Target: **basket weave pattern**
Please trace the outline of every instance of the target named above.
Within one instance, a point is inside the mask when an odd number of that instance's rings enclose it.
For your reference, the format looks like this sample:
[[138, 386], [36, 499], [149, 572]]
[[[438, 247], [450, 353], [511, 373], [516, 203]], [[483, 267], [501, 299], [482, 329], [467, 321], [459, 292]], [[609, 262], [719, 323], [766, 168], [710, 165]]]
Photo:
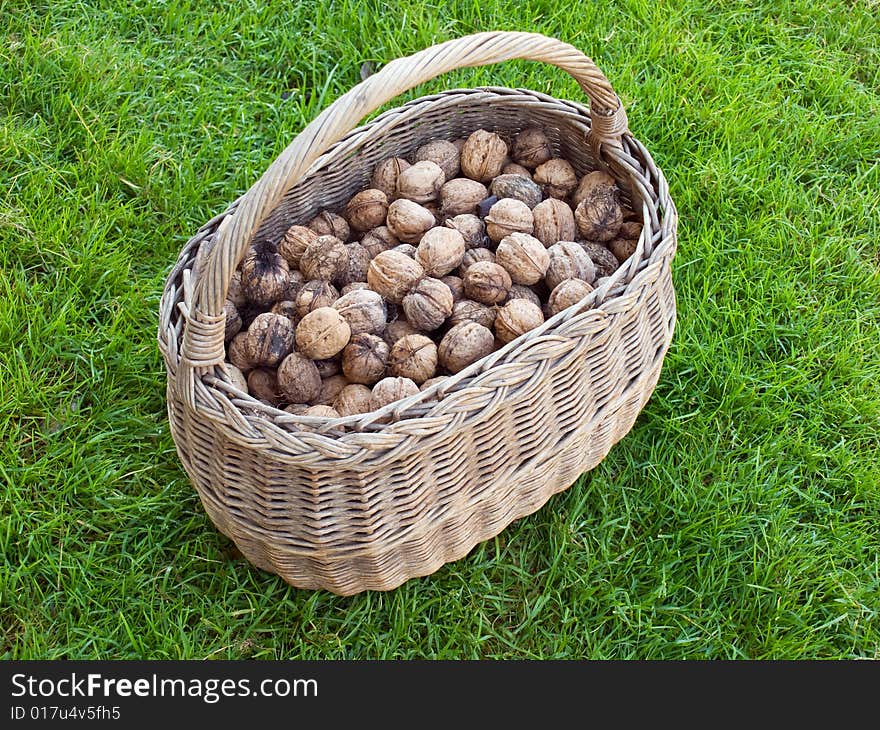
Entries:
[[[626, 131], [626, 117], [603, 75], [575, 48], [533, 33], [487, 33], [452, 41], [392, 63], [334, 103], [299, 135], [250, 191], [206, 225], [186, 244], [168, 278], [160, 307], [159, 344], [166, 362], [168, 415], [178, 454], [212, 522], [258, 567], [277, 573], [294, 586], [350, 594], [370, 589], [388, 590], [413, 577], [428, 575], [537, 509], [597, 464], [630, 429], [656, 385], [673, 332], [676, 310], [670, 267], [675, 252], [677, 216], [664, 178], [643, 146]], [[643, 231], [636, 253], [585, 300], [431, 389], [372, 413], [327, 421], [288, 414], [258, 402], [231, 385], [224, 372], [222, 305], [232, 273], [250, 241], [278, 238], [289, 225], [307, 220], [323, 208], [336, 209], [366, 185], [374, 165], [389, 155], [406, 156], [432, 137], [455, 138], [485, 127], [509, 137], [535, 123], [546, 129], [557, 153], [571, 160], [579, 175], [602, 166], [617, 178], [626, 202], [643, 215]], [[531, 91], [496, 88], [454, 90], [414, 100], [352, 130], [357, 121], [390, 98], [448, 69], [520, 57], [546, 61], [571, 72], [590, 96], [592, 109]]]

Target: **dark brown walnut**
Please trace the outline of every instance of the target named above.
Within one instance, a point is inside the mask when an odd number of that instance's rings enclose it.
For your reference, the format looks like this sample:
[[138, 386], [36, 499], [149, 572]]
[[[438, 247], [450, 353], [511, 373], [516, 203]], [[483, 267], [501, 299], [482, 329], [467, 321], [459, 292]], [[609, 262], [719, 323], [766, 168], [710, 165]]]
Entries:
[[403, 198], [423, 205], [438, 199], [443, 185], [446, 181], [443, 171], [437, 164], [431, 161], [421, 161], [412, 165], [400, 174], [397, 181], [396, 198]]
[[242, 319], [235, 304], [231, 301], [227, 299], [224, 303], [223, 311], [225, 315], [225, 322], [224, 341], [228, 342], [242, 329]]
[[301, 289], [305, 282], [305, 278], [298, 268], [290, 269], [290, 272], [286, 288], [281, 297], [281, 300], [288, 300], [295, 301], [296, 297]]
[[341, 372], [341, 353], [331, 358], [313, 360], [319, 372], [323, 380], [324, 380], [337, 375]]
[[247, 376], [247, 385], [249, 394], [255, 398], [274, 406], [278, 406], [282, 402], [283, 398], [279, 388], [276, 371], [268, 368], [257, 368], [249, 372]]
[[514, 283], [524, 285], [533, 285], [542, 279], [549, 265], [550, 257], [543, 243], [535, 237], [528, 234], [516, 232], [507, 236], [500, 241], [495, 253], [495, 262], [506, 270]]
[[524, 177], [530, 180], [532, 179], [530, 171], [523, 166], [513, 162], [512, 162], [505, 165], [502, 169], [502, 175], [516, 175]]
[[553, 154], [550, 142], [543, 130], [537, 127], [530, 127], [521, 131], [516, 137], [513, 143], [511, 153], [514, 162], [528, 169], [532, 170], [551, 159]]
[[337, 281], [344, 275], [348, 267], [349, 252], [344, 243], [334, 236], [322, 235], [307, 247], [300, 260], [300, 269], [305, 277], [310, 280]]
[[372, 289], [389, 301], [395, 303], [401, 303], [405, 295], [410, 292], [425, 274], [423, 267], [413, 259], [398, 251], [385, 251], [373, 258], [368, 269], [367, 281]]
[[493, 351], [495, 347], [495, 339], [491, 330], [480, 324], [473, 322], [465, 322], [454, 326], [444, 335], [438, 348], [438, 359], [441, 365], [450, 373], [455, 374]]
[[462, 259], [462, 263], [456, 271], [456, 275], [463, 278], [468, 268], [474, 264], [480, 262], [495, 262], [495, 254], [487, 248], [474, 248], [466, 250]]
[[388, 371], [391, 376], [408, 378], [417, 384], [421, 384], [436, 374], [438, 362], [437, 346], [428, 336], [413, 334], [399, 339], [390, 350], [388, 361]]
[[514, 299], [524, 299], [533, 303], [540, 307], [542, 303], [541, 298], [538, 293], [528, 286], [515, 284], [511, 288], [508, 297], [506, 301], [510, 301]]
[[623, 220], [622, 211], [616, 195], [604, 193], [602, 188], [580, 202], [575, 211], [575, 217], [578, 229], [585, 239], [600, 242], [607, 242], [618, 236]]
[[424, 233], [435, 225], [436, 221], [433, 213], [419, 204], [407, 199], [400, 199], [391, 203], [388, 212], [386, 225], [393, 235], [401, 242], [417, 244]]
[[489, 329], [493, 327], [496, 311], [494, 307], [485, 305], [470, 299], [463, 299], [454, 303], [452, 313], [446, 322], [450, 327], [467, 322], [474, 322], [480, 324]]
[[573, 192], [578, 183], [576, 172], [569, 162], [561, 158], [554, 158], [538, 166], [535, 170], [533, 178], [535, 182], [542, 186], [543, 191], [550, 197], [563, 199]]
[[531, 234], [533, 231], [534, 221], [532, 212], [526, 204], [519, 200], [511, 198], [503, 198], [493, 204], [488, 214], [485, 218], [487, 235], [495, 243], [514, 232], [521, 232]]
[[440, 280], [449, 287], [455, 302], [463, 298], [464, 294], [463, 286], [463, 282], [460, 277], [452, 275], [448, 275], [440, 278]]
[[486, 183], [499, 174], [506, 161], [508, 150], [507, 145], [499, 135], [480, 128], [468, 136], [461, 150], [460, 165], [462, 173], [467, 177], [480, 182]]
[[611, 275], [618, 268], [620, 263], [613, 253], [604, 245], [599, 243], [587, 241], [579, 241], [580, 244], [596, 266], [597, 277], [603, 277]]
[[246, 358], [256, 366], [276, 367], [293, 349], [295, 329], [291, 321], [286, 317], [282, 315], [267, 312], [259, 315], [254, 319], [246, 333], [245, 350]]
[[535, 207], [533, 211], [534, 223], [534, 235], [547, 248], [560, 241], [573, 241], [576, 236], [576, 228], [574, 215], [569, 205], [562, 200], [555, 198], [548, 198]]
[[366, 281], [366, 275], [371, 257], [365, 248], [358, 242], [345, 244], [348, 254], [348, 263], [345, 271], [336, 281], [343, 287], [355, 282]]
[[227, 357], [230, 363], [236, 367], [245, 374], [255, 367], [255, 363], [250, 360], [246, 343], [247, 339], [247, 332], [238, 332], [227, 345]]
[[565, 279], [581, 279], [591, 284], [596, 278], [596, 269], [595, 265], [586, 252], [580, 245], [574, 242], [558, 242], [549, 248], [550, 262], [544, 279], [550, 291]]
[[525, 299], [513, 299], [503, 306], [499, 308], [495, 320], [495, 335], [502, 343], [508, 343], [525, 333], [543, 324], [544, 316], [539, 306]]
[[344, 242], [348, 241], [351, 232], [348, 222], [340, 215], [327, 211], [322, 211], [308, 223], [308, 227], [320, 235], [328, 235], [333, 236]]
[[465, 252], [465, 244], [463, 236], [456, 229], [444, 227], [436, 227], [427, 231], [423, 236], [416, 250], [415, 259], [423, 268], [428, 276], [439, 277], [447, 274], [460, 265]]
[[415, 259], [417, 248], [413, 244], [403, 243], [404, 244], [399, 244], [392, 249], [391, 250], [405, 255], [411, 259]]
[[418, 148], [414, 155], [415, 162], [429, 161], [438, 165], [443, 172], [446, 180], [451, 180], [458, 175], [460, 168], [460, 152], [454, 143], [441, 139], [434, 139]]
[[385, 159], [376, 166], [370, 181], [370, 188], [381, 190], [391, 202], [396, 192], [398, 178], [401, 172], [407, 169], [411, 165], [408, 161], [402, 158], [396, 157], [391, 157]]
[[282, 300], [272, 305], [270, 312], [287, 317], [295, 327], [299, 320], [295, 301], [287, 300]]
[[234, 304], [237, 308], [242, 307], [248, 302], [242, 290], [241, 279], [241, 269], [236, 269], [231, 278], [227, 291], [226, 298]]
[[382, 336], [386, 343], [391, 347], [399, 338], [412, 334], [417, 334], [422, 333], [404, 318], [398, 318], [388, 324]]
[[418, 283], [402, 300], [402, 306], [408, 322], [418, 329], [424, 331], [432, 331], [439, 328], [452, 313], [454, 301], [452, 293], [448, 286], [438, 279], [430, 277], [424, 277]]
[[313, 405], [330, 405], [338, 409], [335, 402], [342, 390], [351, 384], [344, 375], [337, 374], [321, 380], [321, 384], [320, 391], [317, 397], [312, 400]]
[[247, 379], [243, 372], [236, 366], [228, 362], [224, 362], [221, 366], [224, 370], [227, 378], [229, 382], [232, 386], [245, 393], [249, 392], [247, 384]]
[[462, 236], [464, 240], [466, 250], [474, 248], [485, 247], [488, 242], [485, 229], [485, 224], [481, 218], [473, 214], [459, 214], [445, 221], [445, 226], [459, 232]]
[[617, 237], [628, 239], [636, 239], [640, 238], [643, 226], [639, 221], [624, 221], [620, 227]]
[[388, 250], [401, 243], [394, 235], [387, 226], [383, 225], [372, 229], [364, 234], [359, 243], [367, 252], [371, 259], [383, 251]]
[[381, 380], [373, 386], [371, 397], [371, 411], [375, 411], [399, 400], [418, 394], [419, 390], [418, 386], [409, 378], [389, 376]]
[[339, 297], [339, 292], [332, 284], [326, 281], [314, 280], [305, 283], [296, 297], [296, 313], [301, 318], [310, 312], [321, 307], [327, 307], [332, 305]]
[[381, 337], [366, 333], [362, 333], [353, 336], [343, 351], [342, 358], [342, 371], [350, 382], [371, 385], [377, 382], [384, 376], [389, 354], [389, 346]]
[[497, 196], [491, 195], [479, 203], [477, 210], [476, 215], [484, 220], [489, 213], [492, 207], [498, 200]]
[[388, 197], [384, 191], [373, 188], [369, 188], [355, 194], [346, 205], [346, 214], [350, 227], [356, 231], [365, 232], [384, 224], [389, 203]]
[[307, 408], [301, 415], [305, 416], [314, 417], [325, 419], [330, 419], [339, 418], [340, 414], [332, 407], [328, 405], [314, 405]]
[[268, 307], [280, 298], [286, 289], [289, 275], [289, 267], [285, 259], [278, 254], [273, 247], [267, 244], [260, 244], [250, 248], [241, 265], [241, 285], [243, 294], [248, 301], [259, 306]]
[[465, 294], [468, 298], [487, 305], [496, 304], [505, 300], [512, 285], [512, 281], [509, 274], [503, 267], [496, 263], [485, 261], [480, 261], [470, 266], [462, 277]]
[[528, 177], [517, 174], [501, 174], [492, 181], [489, 189], [492, 195], [500, 199], [516, 199], [526, 204], [530, 209], [534, 209], [542, 200], [543, 196], [541, 188]]
[[321, 307], [310, 312], [304, 316], [296, 328], [296, 346], [305, 356], [313, 360], [330, 358], [343, 350], [349, 341], [351, 333], [349, 325], [339, 312], [331, 307]]
[[488, 196], [488, 191], [485, 185], [477, 181], [466, 178], [456, 178], [447, 180], [440, 190], [441, 211], [445, 216], [452, 217], [463, 214], [473, 214], [480, 202]]
[[319, 373], [313, 362], [298, 352], [292, 352], [284, 358], [277, 370], [277, 380], [280, 391], [288, 402], [303, 403], [312, 401], [320, 395], [322, 381]]
[[593, 286], [585, 281], [578, 279], [565, 279], [558, 284], [552, 291], [549, 296], [547, 303], [548, 314], [552, 316], [577, 303], [593, 291]]
[[572, 204], [575, 208], [585, 199], [598, 192], [604, 194], [617, 195], [616, 182], [614, 178], [606, 172], [597, 170], [584, 175], [579, 182], [577, 187], [573, 193], [571, 198]]
[[336, 397], [333, 406], [337, 411], [341, 417], [357, 415], [367, 413], [371, 410], [372, 396], [371, 390], [368, 386], [361, 384], [349, 384], [344, 387]]
[[352, 335], [362, 334], [360, 333], [381, 334], [387, 325], [387, 305], [380, 294], [370, 289], [359, 289], [343, 295], [333, 303], [333, 308], [337, 310], [349, 324]]
[[308, 246], [318, 238], [319, 234], [310, 228], [299, 225], [294, 225], [289, 227], [281, 239], [278, 245], [278, 253], [288, 262], [289, 266], [295, 269], [299, 267], [300, 259]]
[[615, 238], [608, 243], [609, 249], [615, 257], [618, 262], [622, 264], [634, 254], [638, 245], [638, 240], [634, 239]]

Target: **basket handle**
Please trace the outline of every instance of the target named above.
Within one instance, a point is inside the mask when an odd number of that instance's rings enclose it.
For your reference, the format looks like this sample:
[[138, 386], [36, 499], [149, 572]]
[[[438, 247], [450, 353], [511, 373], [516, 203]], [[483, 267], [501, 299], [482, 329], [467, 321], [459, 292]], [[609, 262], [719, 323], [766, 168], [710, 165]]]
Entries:
[[[209, 368], [225, 360], [223, 305], [231, 278], [251, 239], [267, 215], [275, 208], [289, 188], [303, 176], [318, 157], [349, 132], [366, 116], [397, 96], [444, 73], [460, 68], [487, 65], [515, 59], [544, 62], [561, 68], [576, 80], [590, 101], [591, 125], [591, 143], [620, 145], [620, 138], [627, 130], [627, 118], [622, 105], [607, 79], [590, 58], [571, 45], [537, 33], [496, 31], [473, 34], [435, 45], [409, 56], [394, 60], [340, 97], [304, 128], [240, 200], [234, 213], [225, 218], [217, 233], [217, 241], [203, 276], [192, 286], [190, 299], [182, 308], [186, 322], [181, 351], [182, 374], [191, 374], [192, 368]], [[192, 377], [183, 377], [180, 381], [189, 381], [184, 398], [193, 404]]]

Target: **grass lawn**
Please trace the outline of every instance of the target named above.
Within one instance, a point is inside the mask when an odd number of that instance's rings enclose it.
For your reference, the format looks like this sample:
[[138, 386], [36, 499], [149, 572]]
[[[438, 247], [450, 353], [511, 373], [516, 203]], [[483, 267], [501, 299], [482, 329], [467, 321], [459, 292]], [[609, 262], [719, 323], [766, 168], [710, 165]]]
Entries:
[[[0, 1], [0, 653], [1, 658], [743, 658], [766, 659], [880, 658], [880, 26], [871, 2], [718, 3], [707, 0], [572, 2], [528, 0], [270, 3], [236, 0], [217, 6], [188, 0]], [[487, 29], [536, 30], [578, 45], [605, 71], [628, 108], [631, 128], [665, 171], [680, 215], [679, 250], [673, 269], [680, 311], [676, 334], [657, 389], [632, 430], [596, 469], [460, 561], [393, 591], [343, 597], [296, 589], [250, 566], [210, 523], [177, 458], [165, 413], [165, 369], [155, 343], [159, 298], [166, 275], [189, 236], [249, 187], [305, 123], [358, 81], [363, 62], [383, 63], [439, 41]], [[412, 97], [446, 88], [484, 84], [528, 87], [566, 98], [580, 98], [576, 83], [554, 68], [520, 62], [451, 74], [412, 92]]]

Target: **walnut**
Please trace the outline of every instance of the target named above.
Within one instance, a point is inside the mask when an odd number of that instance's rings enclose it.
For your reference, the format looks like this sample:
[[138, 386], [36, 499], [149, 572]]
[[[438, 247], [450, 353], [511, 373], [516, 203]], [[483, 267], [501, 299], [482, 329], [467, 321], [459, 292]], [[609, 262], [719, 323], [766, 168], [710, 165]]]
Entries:
[[325, 419], [330, 419], [339, 418], [340, 414], [332, 407], [328, 405], [316, 405], [308, 407], [301, 415], [312, 417], [317, 417]]
[[452, 313], [447, 321], [450, 327], [466, 322], [474, 322], [482, 325], [487, 328], [492, 328], [495, 319], [496, 313], [494, 308], [469, 299], [463, 299], [454, 303]]
[[415, 259], [424, 269], [427, 276], [438, 277], [447, 274], [460, 265], [465, 252], [465, 244], [463, 236], [456, 229], [444, 227], [436, 227], [427, 231], [423, 236], [416, 250]]
[[495, 304], [504, 300], [507, 296], [512, 284], [511, 277], [505, 269], [496, 263], [485, 261], [480, 261], [470, 266], [463, 275], [464, 290], [467, 297], [484, 304]]
[[290, 404], [285, 406], [283, 410], [287, 413], [295, 415], [303, 415], [310, 407], [306, 404]]
[[247, 332], [240, 332], [232, 338], [227, 347], [227, 355], [229, 362], [245, 374], [256, 365], [249, 357], [246, 343], [247, 339]]
[[467, 177], [485, 183], [498, 175], [504, 165], [508, 150], [507, 145], [499, 135], [483, 129], [479, 129], [468, 136], [461, 151], [460, 164], [462, 173]]
[[349, 325], [339, 312], [331, 307], [320, 307], [310, 312], [304, 316], [295, 330], [296, 346], [305, 356], [313, 360], [330, 358], [340, 352], [348, 344], [351, 333]]
[[[427, 380], [420, 385], [420, 391], [423, 392], [449, 379], [449, 376], [442, 375], [433, 377]], [[440, 400], [441, 396], [439, 393], [435, 393], [424, 398], [424, 402], [435, 402]]]
[[338, 394], [332, 405], [342, 417], [357, 415], [369, 412], [372, 408], [371, 389], [365, 385], [361, 384], [348, 384]]
[[381, 379], [384, 375], [389, 353], [389, 345], [380, 337], [366, 333], [361, 333], [353, 336], [343, 351], [342, 360], [342, 370], [346, 377], [353, 383], [371, 385]]
[[369, 284], [365, 281], [355, 281], [357, 282], [352, 282], [346, 285], [340, 289], [340, 295], [343, 296], [350, 293], [354, 291], [369, 289]]
[[276, 370], [267, 368], [258, 368], [249, 372], [247, 378], [247, 384], [248, 392], [255, 398], [277, 407], [283, 401], [283, 396], [279, 388]]
[[305, 277], [310, 280], [334, 281], [339, 279], [347, 271], [349, 253], [344, 243], [336, 237], [321, 235], [307, 247], [300, 260], [300, 268]]
[[525, 333], [541, 325], [544, 321], [544, 317], [539, 306], [525, 299], [514, 299], [498, 309], [495, 321], [495, 334], [501, 342], [508, 343]]
[[542, 279], [549, 265], [550, 257], [543, 243], [536, 238], [528, 234], [516, 232], [509, 235], [501, 240], [495, 253], [496, 263], [505, 269], [514, 283], [524, 285], [533, 285]]
[[433, 213], [417, 203], [406, 199], [402, 199], [393, 201], [389, 207], [386, 225], [394, 236], [404, 243], [418, 243], [424, 233], [435, 225], [436, 221]]
[[508, 163], [502, 168], [501, 175], [516, 175], [524, 177], [530, 180], [532, 179], [530, 171], [523, 166], [516, 163]]
[[416, 163], [423, 161], [430, 161], [438, 165], [443, 172], [447, 181], [453, 179], [458, 175], [460, 167], [460, 152], [454, 143], [441, 139], [435, 139], [418, 148], [413, 156]]
[[514, 284], [511, 288], [505, 303], [515, 299], [524, 299], [533, 303], [540, 307], [542, 303], [541, 298], [532, 288], [522, 285]]
[[357, 242], [345, 244], [348, 254], [348, 262], [345, 272], [337, 278], [337, 282], [343, 287], [355, 282], [365, 281], [368, 268], [371, 257], [365, 248]]
[[289, 402], [302, 403], [314, 400], [320, 393], [322, 382], [319, 372], [313, 362], [298, 352], [293, 352], [286, 356], [278, 367], [277, 374], [278, 386], [281, 392]]
[[486, 248], [474, 248], [466, 250], [461, 264], [455, 272], [462, 280], [468, 268], [474, 264], [480, 262], [495, 262], [495, 254], [490, 250]]
[[388, 250], [399, 244], [399, 240], [394, 235], [387, 226], [382, 225], [372, 229], [364, 234], [359, 244], [367, 251], [370, 260], [383, 251]]
[[617, 236], [623, 222], [622, 211], [616, 195], [608, 194], [606, 188], [601, 188], [580, 202], [575, 211], [575, 217], [578, 229], [585, 239], [600, 242], [610, 241]]
[[547, 249], [550, 256], [550, 263], [544, 278], [547, 285], [552, 291], [562, 280], [572, 278], [585, 280], [588, 284], [595, 280], [596, 268], [594, 263], [579, 244], [572, 242], [559, 242]]
[[443, 212], [442, 212], [439, 200], [425, 202], [422, 207], [434, 216], [434, 226], [442, 225], [444, 218]]
[[242, 329], [242, 319], [234, 303], [227, 299], [224, 303], [223, 311], [226, 316], [225, 323], [224, 342], [228, 342]]
[[538, 166], [534, 173], [534, 181], [542, 186], [545, 193], [552, 197], [562, 199], [566, 197], [574, 190], [578, 183], [576, 172], [569, 162], [561, 158], [553, 158]]
[[436, 200], [439, 196], [441, 188], [446, 181], [443, 171], [437, 164], [431, 161], [422, 161], [415, 164], [400, 173], [397, 182], [396, 197], [409, 200], [420, 204], [424, 204]]
[[337, 375], [341, 372], [341, 353], [333, 357], [324, 359], [318, 359], [313, 361], [322, 379], [325, 380]]
[[596, 267], [597, 277], [603, 277], [611, 275], [618, 268], [620, 263], [614, 254], [607, 247], [602, 244], [588, 241], [579, 241], [579, 243], [594, 263]]
[[488, 242], [485, 229], [485, 223], [477, 215], [471, 214], [459, 214], [445, 221], [445, 226], [458, 231], [462, 236], [464, 240], [466, 249], [478, 248], [486, 246]]
[[498, 200], [497, 196], [493, 195], [488, 195], [490, 196], [481, 201], [477, 208], [476, 214], [480, 219], [485, 219], [492, 207]]
[[390, 350], [388, 361], [388, 371], [390, 375], [408, 378], [417, 384], [421, 384], [435, 375], [438, 363], [437, 346], [431, 339], [423, 335], [413, 334], [399, 339]]
[[269, 312], [287, 317], [295, 327], [299, 320], [295, 301], [287, 300], [283, 300], [273, 304]]
[[458, 373], [466, 367], [489, 354], [495, 349], [495, 339], [491, 330], [480, 324], [473, 322], [463, 322], [452, 327], [443, 337], [438, 348], [438, 360], [443, 367], [451, 373]]
[[441, 189], [440, 196], [442, 213], [446, 216], [455, 216], [463, 214], [473, 214], [480, 202], [488, 196], [488, 191], [485, 185], [477, 181], [466, 178], [454, 178], [446, 182]]
[[513, 199], [518, 200], [526, 204], [528, 208], [533, 209], [540, 203], [543, 197], [541, 188], [529, 178], [515, 174], [502, 174], [495, 178], [490, 185], [491, 194], [500, 199]]
[[344, 218], [338, 214], [327, 211], [322, 211], [308, 223], [308, 227], [320, 235], [328, 235], [333, 236], [344, 242], [348, 240], [350, 235], [350, 227]]
[[402, 302], [404, 296], [412, 290], [425, 273], [423, 267], [418, 263], [404, 254], [396, 251], [385, 251], [376, 256], [369, 264], [367, 280], [371, 288], [389, 301], [396, 303]]
[[511, 198], [503, 198], [494, 203], [485, 219], [487, 233], [490, 239], [496, 243], [506, 236], [514, 232], [521, 232], [531, 234], [533, 230], [534, 221], [532, 212], [526, 204], [519, 200]]
[[220, 366], [226, 376], [226, 378], [232, 386], [245, 393], [248, 393], [247, 379], [243, 372], [236, 366], [228, 362], [224, 362]]
[[531, 170], [548, 161], [552, 158], [552, 147], [545, 133], [538, 127], [530, 127], [521, 131], [516, 137], [512, 146], [512, 158], [518, 164]]
[[370, 183], [370, 188], [381, 190], [387, 197], [389, 201], [392, 200], [396, 192], [398, 178], [401, 172], [410, 167], [410, 163], [405, 159], [398, 157], [390, 157], [380, 162], [374, 170]]
[[296, 313], [301, 318], [318, 308], [331, 306], [339, 297], [339, 292], [333, 285], [326, 281], [314, 280], [305, 283], [296, 297]]
[[464, 294], [463, 286], [463, 282], [460, 277], [452, 275], [448, 275], [440, 278], [440, 280], [450, 289], [454, 301], [457, 301], [463, 298]]
[[460, 155], [466, 141], [466, 138], [457, 138], [452, 140], [452, 144], [456, 147]]
[[[311, 401], [315, 405], [330, 405], [339, 410], [335, 402], [342, 390], [350, 385], [350, 381], [343, 375], [337, 374], [321, 380], [321, 386], [318, 396]], [[313, 363], [315, 361], [308, 361]]]
[[357, 231], [364, 232], [384, 224], [389, 203], [388, 196], [380, 189], [369, 188], [359, 192], [352, 197], [346, 205], [346, 214], [350, 227]]
[[448, 286], [438, 279], [430, 277], [424, 277], [418, 283], [402, 300], [402, 306], [407, 319], [413, 326], [423, 331], [431, 331], [440, 327], [453, 310], [454, 299]]
[[246, 333], [245, 354], [249, 361], [256, 366], [276, 366], [293, 350], [295, 329], [291, 321], [286, 316], [267, 312], [257, 316], [252, 323]]
[[403, 377], [385, 377], [373, 386], [371, 397], [371, 406], [370, 410], [379, 410], [385, 406], [407, 397], [419, 394], [419, 388], [411, 379]]
[[236, 269], [232, 276], [227, 289], [226, 299], [233, 302], [236, 307], [242, 307], [248, 302], [242, 290], [241, 279], [241, 269]]
[[288, 228], [278, 245], [278, 252], [288, 263], [290, 267], [297, 268], [299, 267], [300, 260], [307, 247], [319, 237], [319, 234], [310, 228], [299, 225], [293, 225]]
[[288, 300], [295, 301], [296, 297], [306, 281], [302, 273], [298, 268], [290, 269], [287, 285], [283, 293], [280, 298], [282, 300]]
[[359, 289], [343, 295], [332, 304], [333, 308], [337, 310], [349, 324], [352, 335], [363, 333], [379, 334], [385, 329], [387, 321], [387, 309], [386, 304], [380, 294], [370, 289]]
[[621, 225], [618, 233], [618, 237], [628, 239], [638, 239], [640, 238], [643, 227], [641, 223], [637, 221], [624, 221]]
[[281, 256], [270, 246], [266, 244], [262, 244], [250, 248], [241, 265], [241, 283], [242, 291], [248, 301], [260, 306], [267, 307], [279, 299], [282, 295], [286, 288], [289, 275], [289, 267], [285, 259]]
[[621, 265], [634, 254], [638, 245], [638, 240], [632, 239], [616, 238], [608, 243], [609, 249]]
[[616, 195], [616, 181], [611, 175], [603, 171], [597, 170], [584, 175], [581, 179], [572, 195], [572, 204], [575, 208], [586, 198], [591, 196], [597, 191], [601, 191], [605, 194]]
[[414, 260], [416, 256], [417, 247], [412, 244], [404, 243], [403, 244], [399, 244], [392, 249], [391, 250], [402, 254]]

